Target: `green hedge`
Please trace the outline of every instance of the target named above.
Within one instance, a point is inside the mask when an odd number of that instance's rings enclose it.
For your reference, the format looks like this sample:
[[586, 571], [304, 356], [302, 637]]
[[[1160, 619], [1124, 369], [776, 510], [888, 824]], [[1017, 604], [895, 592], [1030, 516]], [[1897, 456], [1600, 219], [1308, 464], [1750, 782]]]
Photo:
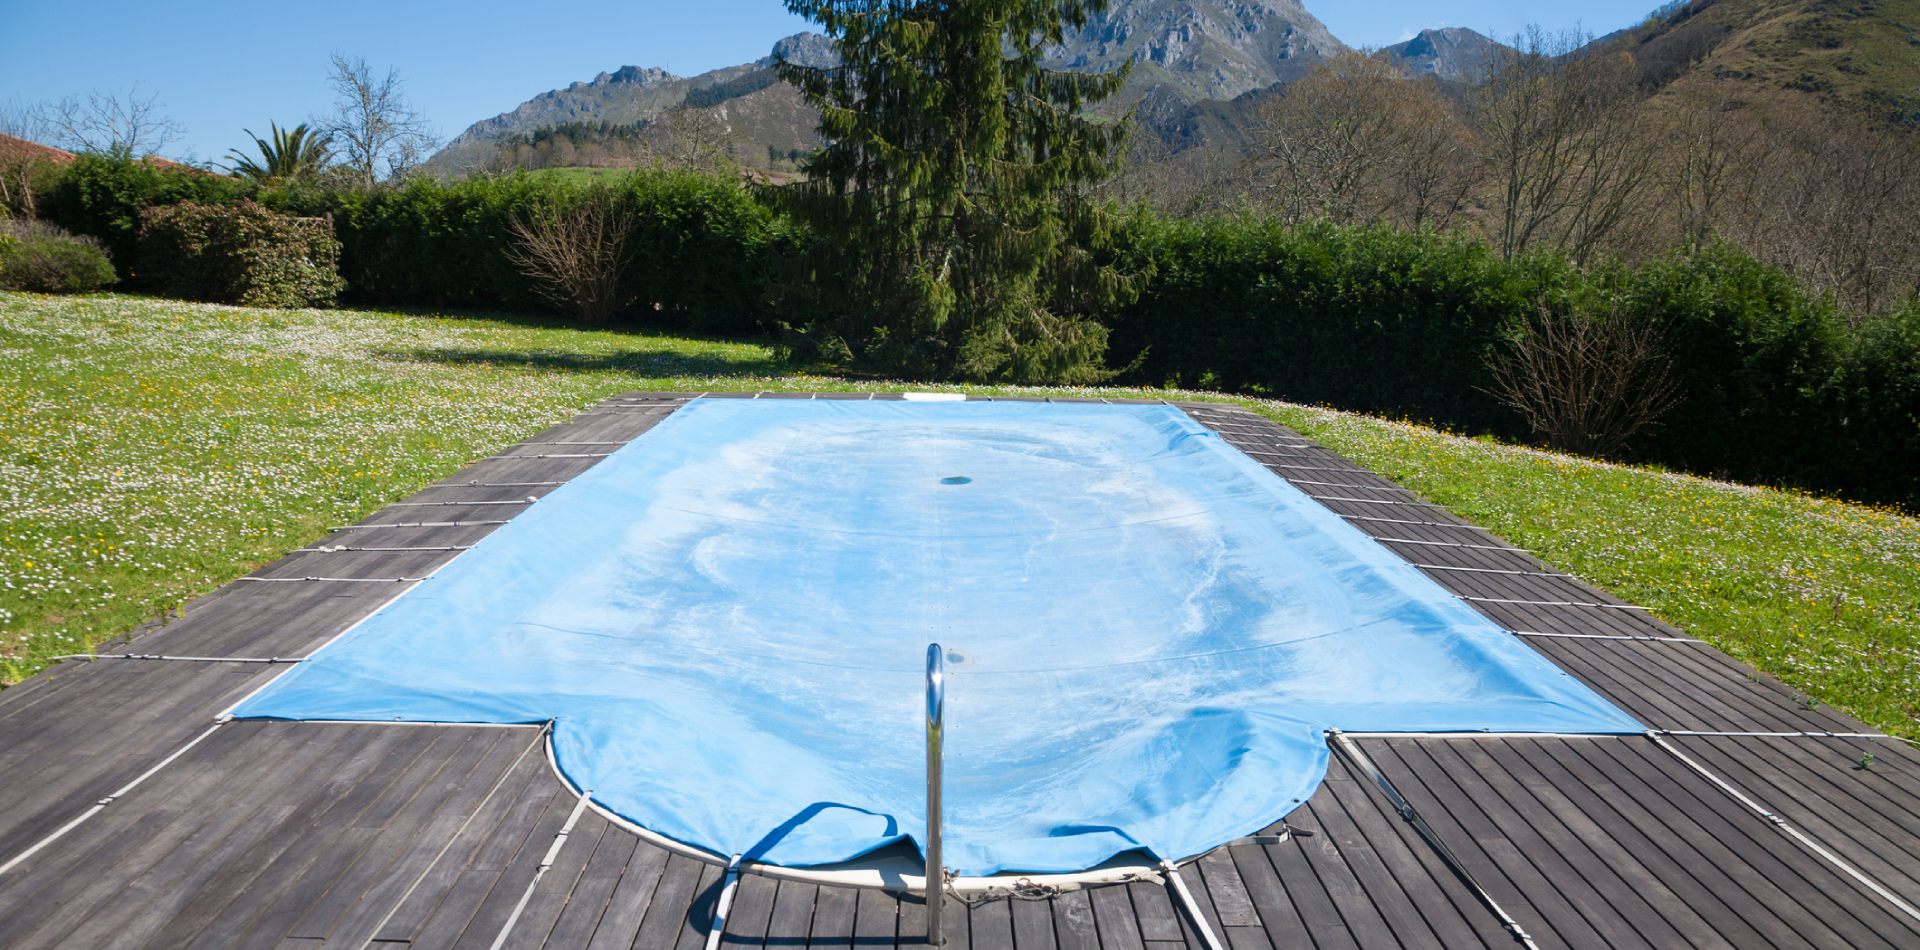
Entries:
[[231, 205], [203, 205], [189, 202], [148, 208], [141, 213], [141, 262], [151, 287], [170, 296], [250, 306], [287, 308], [331, 305], [344, 286], [338, 270], [340, 247], [328, 218], [280, 215], [250, 200]]
[[1863, 326], [1842, 356], [1839, 369], [1828, 386], [1830, 412], [1834, 413], [1834, 441], [1848, 448], [1830, 469], [1824, 484], [1857, 497], [1920, 507], [1920, 298], [1901, 311]]
[[1139, 358], [1127, 380], [1146, 385], [1198, 386], [1431, 421], [1451, 428], [1525, 438], [1519, 419], [1488, 393], [1487, 357], [1544, 301], [1620, 309], [1663, 326], [1679, 404], [1634, 442], [1631, 459], [1751, 482], [1783, 484], [1908, 505], [1920, 505], [1920, 303], [1854, 331], [1838, 309], [1783, 272], [1724, 245], [1630, 269], [1611, 267], [1585, 273], [1553, 255], [1505, 263], [1476, 242], [1455, 236], [1327, 226], [1289, 228], [1261, 220], [1222, 219], [1183, 223], [1152, 222], [1133, 233], [1128, 253], [1154, 260], [1158, 276], [1136, 304], [1110, 316], [1113, 363]]
[[1831, 304], [1812, 295], [1789, 275], [1727, 246], [1716, 246], [1694, 256], [1650, 263], [1627, 278], [1623, 305], [1662, 324], [1680, 403], [1639, 441], [1641, 455], [1677, 468], [1756, 481], [1819, 485], [1830, 481], [1836, 460], [1852, 450], [1840, 436], [1839, 419], [1828, 389], [1847, 351], [1848, 334], [1841, 316]]
[[[342, 265], [352, 299], [376, 303], [532, 311], [551, 309], [507, 258], [512, 220], [540, 202], [561, 202], [583, 186], [548, 175], [524, 173], [495, 177], [477, 177], [446, 183], [423, 180], [392, 190], [266, 194], [263, 201], [302, 214], [331, 213], [343, 246]], [[781, 317], [779, 275], [797, 255], [800, 235], [738, 183], [689, 173], [642, 171], [598, 181], [618, 194], [636, 222], [628, 282], [642, 300], [635, 317], [649, 323], [706, 333], [749, 334], [766, 331]]]
[[136, 286], [146, 287], [145, 274], [139, 269], [139, 216], [145, 208], [188, 202], [207, 204], [231, 203], [254, 194], [254, 185], [244, 180], [183, 167], [83, 154], [58, 174], [40, 200], [40, 215], [74, 233], [88, 235], [102, 242], [120, 274]]
[[1241, 391], [1483, 429], [1513, 430], [1514, 420], [1483, 387], [1487, 355], [1539, 298], [1575, 292], [1579, 273], [1563, 260], [1543, 258], [1512, 265], [1498, 260], [1481, 244], [1458, 237], [1407, 233], [1389, 228], [1289, 227], [1252, 218], [1149, 223], [1131, 236], [1131, 253], [1152, 259], [1157, 276], [1135, 304], [1112, 316], [1111, 360], [1120, 365], [1144, 355], [1129, 377], [1134, 382]]
[[[73, 231], [98, 238], [134, 286], [159, 290], [167, 275], [152, 284], [141, 264], [138, 234], [140, 215], [145, 208], [178, 204], [233, 204], [253, 197], [273, 210], [300, 217], [333, 217], [348, 299], [359, 303], [542, 312], [551, 309], [506, 258], [510, 219], [540, 201], [560, 201], [583, 185], [539, 172], [442, 182], [423, 179], [392, 189], [258, 189], [250, 182], [195, 170], [87, 155], [65, 168], [42, 196], [46, 216]], [[643, 301], [631, 318], [655, 325], [715, 334], [759, 334], [792, 320], [790, 278], [798, 275], [802, 233], [739, 182], [690, 173], [644, 170], [596, 181], [620, 193], [635, 215], [634, 260], [627, 278]]]
[[[1635, 458], [1707, 474], [1844, 492], [1864, 499], [1920, 505], [1920, 303], [1880, 320], [1853, 321], [1784, 273], [1725, 246], [1643, 265], [1584, 271], [1551, 254], [1508, 263], [1462, 236], [1327, 226], [1294, 228], [1250, 218], [1176, 222], [1136, 213], [1115, 252], [1154, 274], [1135, 303], [1103, 317], [1110, 329], [1109, 364], [1128, 367], [1124, 380], [1245, 392], [1425, 420], [1468, 431], [1526, 437], [1519, 420], [1490, 395], [1486, 360], [1543, 302], [1628, 311], [1664, 326], [1681, 404], [1634, 444]], [[642, 301], [629, 318], [657, 326], [734, 336], [808, 327], [810, 315], [835, 298], [835, 276], [807, 271], [806, 234], [740, 182], [655, 170], [599, 180], [635, 212], [634, 258], [627, 279]], [[257, 198], [280, 212], [333, 218], [349, 298], [363, 303], [549, 311], [506, 256], [512, 220], [541, 202], [564, 202], [583, 186], [556, 176], [523, 173], [369, 191], [267, 191]], [[129, 242], [142, 207], [183, 202], [232, 204], [255, 194], [249, 184], [218, 176], [85, 156], [63, 173], [42, 204], [56, 221], [104, 242], [124, 274], [136, 263]]]

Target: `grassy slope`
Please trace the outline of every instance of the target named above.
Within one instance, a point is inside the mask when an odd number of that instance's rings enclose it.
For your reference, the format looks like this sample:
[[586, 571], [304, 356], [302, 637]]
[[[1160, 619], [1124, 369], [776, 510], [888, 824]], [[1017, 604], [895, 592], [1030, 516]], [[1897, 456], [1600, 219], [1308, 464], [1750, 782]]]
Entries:
[[[883, 389], [790, 374], [760, 346], [574, 330], [528, 322], [345, 311], [260, 311], [126, 297], [57, 298], [0, 293], [0, 683], [17, 681], [54, 657], [116, 634], [547, 425], [608, 394], [635, 389]], [[1280, 404], [1258, 404], [1260, 409], [1663, 616], [1828, 702], [1905, 735], [1920, 735], [1920, 520], [1839, 503], [1579, 460], [1449, 436], [1413, 426]]]
[[1616, 46], [1659, 57], [1658, 49], [1667, 44], [1687, 45], [1687, 37], [1714, 36], [1712, 53], [1689, 72], [1682, 85], [1735, 82], [1762, 98], [1791, 98], [1809, 93], [1862, 107], [1872, 114], [1888, 117], [1920, 115], [1920, 0], [1719, 0], [1689, 18], [1640, 26], [1613, 41]]
[[1808, 0], [1795, 15], [1787, 16], [1759, 31], [1727, 56], [1719, 68], [1745, 71], [1786, 88], [1828, 94], [1844, 101], [1861, 103], [1874, 113], [1911, 115], [1920, 112], [1920, 0]]

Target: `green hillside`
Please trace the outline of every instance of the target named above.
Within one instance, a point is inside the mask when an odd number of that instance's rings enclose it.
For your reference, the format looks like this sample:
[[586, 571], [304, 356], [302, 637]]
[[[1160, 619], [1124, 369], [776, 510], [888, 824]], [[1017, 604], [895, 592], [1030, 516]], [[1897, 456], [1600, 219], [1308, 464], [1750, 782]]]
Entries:
[[1633, 51], [1649, 81], [1695, 87], [1709, 83], [1734, 83], [1754, 95], [1812, 95], [1824, 100], [1856, 106], [1890, 120], [1920, 128], [1920, 0], [1697, 0], [1664, 9], [1643, 25], [1605, 39], [1602, 46]]

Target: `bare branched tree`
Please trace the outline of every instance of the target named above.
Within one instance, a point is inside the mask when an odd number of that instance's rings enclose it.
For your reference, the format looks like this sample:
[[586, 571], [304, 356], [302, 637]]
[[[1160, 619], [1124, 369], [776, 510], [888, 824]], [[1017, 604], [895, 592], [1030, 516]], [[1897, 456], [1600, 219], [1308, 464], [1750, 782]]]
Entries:
[[70, 96], [36, 107], [36, 120], [49, 133], [53, 144], [77, 152], [91, 152], [131, 158], [144, 158], [154, 155], [179, 136], [182, 127], [165, 115], [157, 94], [141, 97], [136, 83], [124, 95], [98, 90], [79, 96]]
[[1682, 90], [1675, 95], [1663, 137], [1668, 141], [1667, 184], [1683, 245], [1696, 251], [1722, 232], [1739, 167], [1760, 158], [1757, 149], [1765, 147], [1757, 125], [1746, 115], [1737, 97], [1725, 89], [1710, 87], [1701, 91]]
[[1582, 54], [1591, 37], [1578, 31], [1552, 34], [1534, 27], [1491, 58], [1484, 75], [1468, 96], [1470, 117], [1478, 133], [1494, 218], [1490, 238], [1508, 259], [1536, 246], [1555, 246], [1584, 262], [1650, 199], [1659, 144], [1646, 125], [1638, 100], [1637, 71], [1629, 54]]
[[1557, 41], [1535, 28], [1513, 48], [1496, 51], [1469, 97], [1469, 112], [1479, 140], [1490, 186], [1490, 205], [1497, 218], [1491, 226], [1493, 241], [1507, 259], [1519, 254], [1548, 217], [1560, 211], [1554, 202], [1570, 172], [1564, 142], [1577, 131], [1555, 101], [1550, 80], [1556, 59], [1571, 52], [1575, 42]]
[[[1642, 106], [1636, 65], [1630, 53], [1579, 55], [1559, 70], [1560, 95], [1577, 121], [1577, 130], [1567, 143], [1575, 173], [1567, 183], [1566, 214], [1552, 225], [1555, 244], [1583, 265], [1603, 249], [1625, 250], [1621, 245], [1657, 196], [1660, 151], [1664, 145], [1647, 111]], [[1665, 248], [1637, 248], [1643, 251], [1657, 251]]]
[[1465, 173], [1469, 145], [1458, 117], [1428, 83], [1410, 79], [1381, 58], [1357, 52], [1336, 56], [1263, 106], [1257, 130], [1260, 153], [1256, 160], [1268, 205], [1290, 221], [1325, 219], [1345, 224], [1388, 220], [1411, 226], [1444, 226], [1464, 203], [1470, 179]]
[[1493, 383], [1487, 391], [1519, 413], [1534, 434], [1562, 452], [1599, 456], [1614, 455], [1674, 406], [1677, 398], [1660, 329], [1650, 318], [1613, 311], [1603, 316], [1543, 304], [1521, 334], [1488, 360]]
[[341, 150], [343, 160], [365, 187], [372, 187], [382, 178], [401, 177], [427, 157], [438, 142], [424, 118], [412, 109], [397, 71], [390, 67], [382, 76], [362, 58], [335, 54], [330, 59], [329, 80], [336, 96], [335, 110], [325, 130]]
[[1795, 102], [1758, 109], [1746, 119], [1760, 144], [1730, 169], [1731, 191], [1740, 197], [1720, 214], [1720, 233], [1758, 257], [1792, 272], [1821, 292], [1832, 294], [1848, 312], [1859, 315], [1888, 311], [1920, 290], [1920, 153], [1911, 130], [1882, 127], [1868, 118], [1836, 108], [1809, 109]]
[[677, 108], [668, 111], [646, 126], [641, 137], [641, 160], [672, 170], [711, 172], [723, 171], [731, 165], [729, 131], [725, 122], [713, 108]]
[[1381, 171], [1389, 161], [1387, 139], [1394, 133], [1394, 119], [1383, 106], [1404, 80], [1385, 64], [1361, 53], [1342, 55], [1317, 68], [1263, 108], [1259, 137], [1264, 156], [1274, 168], [1270, 204], [1289, 222], [1323, 219], [1345, 224], [1370, 218], [1381, 202]]
[[20, 142], [0, 140], [0, 218], [10, 217], [33, 218], [37, 210], [32, 184], [33, 171], [41, 156], [35, 145], [44, 141], [50, 131], [36, 109], [12, 102], [0, 110], [0, 134]]
[[[1254, 171], [1240, 150], [1229, 145], [1209, 142], [1174, 153], [1160, 163], [1144, 162], [1130, 166], [1122, 164], [1121, 173], [1129, 179], [1127, 201], [1139, 200], [1158, 211], [1179, 218], [1188, 218], [1244, 212], [1252, 206], [1250, 197], [1263, 189], [1265, 183], [1249, 173]], [[1131, 149], [1135, 140], [1158, 139], [1149, 133], [1131, 136], [1127, 148]]]
[[631, 260], [632, 215], [616, 194], [598, 188], [564, 206], [549, 202], [512, 221], [510, 228], [515, 239], [508, 256], [515, 266], [532, 279], [543, 296], [556, 305], [575, 314], [585, 325], [602, 325], [629, 303], [633, 295], [623, 279]]
[[1166, 189], [1178, 176], [1170, 174], [1169, 165], [1175, 158], [1175, 149], [1153, 130], [1137, 128], [1114, 154], [1114, 171], [1106, 180], [1091, 186], [1090, 192], [1103, 197], [1112, 198], [1125, 205], [1143, 201], [1156, 208], [1165, 208], [1161, 200]]
[[1475, 167], [1473, 138], [1453, 107], [1437, 94], [1428, 80], [1414, 80], [1420, 91], [1408, 97], [1397, 142], [1402, 153], [1392, 167], [1394, 200], [1390, 208], [1393, 221], [1415, 228], [1448, 229], [1471, 202], [1472, 193], [1479, 183]]

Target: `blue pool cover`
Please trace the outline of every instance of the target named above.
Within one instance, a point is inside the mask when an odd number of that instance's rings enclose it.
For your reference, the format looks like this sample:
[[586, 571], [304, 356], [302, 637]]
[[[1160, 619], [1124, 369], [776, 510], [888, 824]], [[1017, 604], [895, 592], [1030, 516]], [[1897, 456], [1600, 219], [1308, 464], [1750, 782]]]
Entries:
[[924, 832], [923, 665], [929, 641], [948, 648], [947, 859], [956, 873], [1079, 871], [1128, 850], [1179, 860], [1263, 827], [1293, 811], [1323, 780], [1329, 755], [1324, 730], [1639, 733], [1643, 727], [1321, 506], [1170, 405], [700, 399], [564, 486], [235, 710], [240, 717], [553, 724], [559, 768], [599, 803], [645, 828], [720, 853], [797, 866], [839, 862]]

